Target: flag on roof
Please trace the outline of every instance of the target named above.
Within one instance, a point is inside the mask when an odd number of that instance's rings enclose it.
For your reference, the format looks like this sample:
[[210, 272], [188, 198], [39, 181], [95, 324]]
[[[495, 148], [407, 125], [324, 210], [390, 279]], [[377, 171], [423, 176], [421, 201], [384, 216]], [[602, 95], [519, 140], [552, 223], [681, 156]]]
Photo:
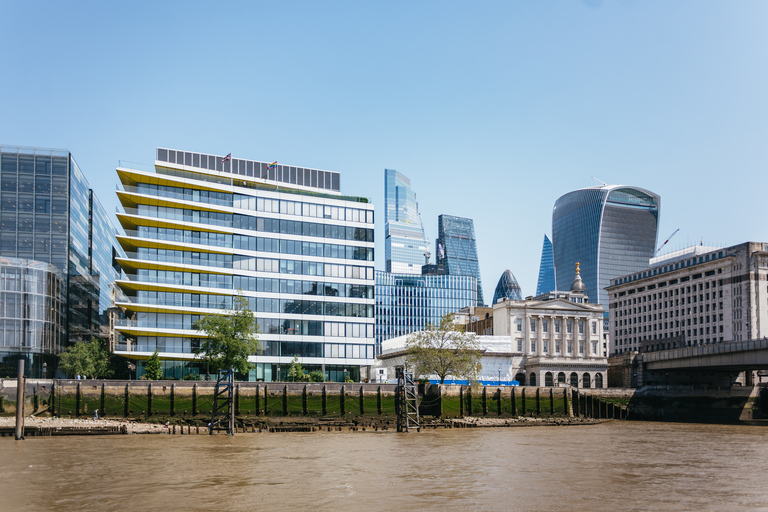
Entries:
[[231, 158], [231, 152], [221, 160], [221, 162], [222, 164], [228, 160], [232, 159]]
[[277, 165], [278, 162], [276, 161], [267, 166], [268, 169], [274, 169]]

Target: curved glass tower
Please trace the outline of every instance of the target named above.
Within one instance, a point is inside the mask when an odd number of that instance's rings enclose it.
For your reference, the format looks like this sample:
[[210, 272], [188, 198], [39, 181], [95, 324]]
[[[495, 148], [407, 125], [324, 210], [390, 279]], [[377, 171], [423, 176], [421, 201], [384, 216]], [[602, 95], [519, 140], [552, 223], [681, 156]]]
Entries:
[[[553, 251], [555, 268], [570, 269], [579, 261], [587, 294], [592, 302], [607, 305], [608, 301], [604, 288], [610, 285], [610, 279], [648, 267], [649, 259], [654, 256], [657, 240], [660, 204], [660, 196], [647, 190], [630, 186], [606, 185], [577, 190], [564, 195], [556, 201], [552, 217]], [[568, 290], [571, 284], [569, 272], [556, 272], [557, 290]]]
[[388, 272], [408, 274], [421, 274], [421, 267], [429, 262], [429, 243], [426, 238], [419, 213], [415, 194], [410, 186], [410, 179], [395, 170], [385, 169], [385, 250], [386, 268]]
[[552, 291], [556, 291], [555, 267], [553, 257], [553, 250], [552, 243], [548, 236], [545, 234], [540, 265], [540, 269], [537, 286], [536, 296], [538, 296]]
[[438, 237], [436, 245], [437, 252], [436, 257], [437, 264], [444, 265], [449, 275], [466, 275], [475, 277], [477, 281], [477, 305], [481, 307], [484, 303], [473, 220], [449, 215], [438, 215]]
[[492, 303], [495, 304], [500, 300], [508, 299], [515, 300], [522, 300], [522, 291], [516, 279], [509, 269], [505, 270], [500, 279], [495, 290]]

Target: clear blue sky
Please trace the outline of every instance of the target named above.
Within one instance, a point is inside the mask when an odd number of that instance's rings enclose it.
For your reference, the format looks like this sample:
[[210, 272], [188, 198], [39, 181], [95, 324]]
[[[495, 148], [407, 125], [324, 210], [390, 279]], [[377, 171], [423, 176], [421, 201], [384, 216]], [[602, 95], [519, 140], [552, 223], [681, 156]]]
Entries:
[[107, 210], [114, 211], [117, 160], [152, 163], [156, 145], [341, 171], [343, 193], [370, 197], [377, 206], [377, 268], [383, 268], [383, 169], [395, 168], [411, 178], [430, 239], [437, 237], [437, 215], [443, 213], [474, 218], [485, 294], [488, 301], [502, 272], [509, 267], [527, 295], [535, 292], [543, 234], [550, 233], [553, 201], [568, 191], [597, 184], [592, 178], [651, 189], [662, 196], [660, 243], [678, 227], [671, 250], [695, 243], [729, 245], [749, 240], [768, 241], [765, 201], [768, 179], [768, 1], [603, 1], [597, 0], [474, 2], [24, 2], [1, 0], [0, 5], [0, 99], [0, 143], [70, 149]]

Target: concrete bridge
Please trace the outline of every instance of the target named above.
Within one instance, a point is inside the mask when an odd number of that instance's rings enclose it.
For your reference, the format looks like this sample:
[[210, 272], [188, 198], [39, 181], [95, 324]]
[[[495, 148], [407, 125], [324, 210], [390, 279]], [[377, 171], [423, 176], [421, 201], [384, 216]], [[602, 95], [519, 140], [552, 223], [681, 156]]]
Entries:
[[768, 338], [761, 339], [723, 343], [667, 350], [642, 354], [642, 361], [646, 371], [687, 370], [727, 370], [738, 371], [768, 369]]

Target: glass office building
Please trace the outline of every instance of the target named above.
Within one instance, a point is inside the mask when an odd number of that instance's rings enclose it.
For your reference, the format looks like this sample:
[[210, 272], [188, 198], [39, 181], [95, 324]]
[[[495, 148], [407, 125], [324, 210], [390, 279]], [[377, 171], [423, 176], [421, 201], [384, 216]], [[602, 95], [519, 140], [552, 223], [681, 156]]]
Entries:
[[545, 234], [543, 244], [539, 275], [537, 285], [536, 297], [551, 291], [557, 291], [556, 282], [552, 243], [547, 235]]
[[521, 289], [514, 275], [507, 268], [500, 278], [495, 290], [493, 298], [493, 305], [504, 300], [523, 300]]
[[648, 267], [650, 258], [654, 256], [657, 239], [660, 205], [660, 198], [657, 194], [640, 188], [617, 185], [607, 185], [577, 190], [564, 195], [556, 201], [552, 215], [553, 251], [558, 290], [568, 289], [571, 284], [568, 270], [580, 262], [582, 279], [586, 287], [586, 293], [592, 300], [605, 306], [609, 303], [605, 287], [610, 286], [610, 280]]
[[418, 275], [398, 274], [376, 271], [376, 341], [379, 354], [382, 341], [425, 329], [428, 324], [438, 325], [444, 315], [457, 312], [464, 307], [477, 305], [477, 281], [473, 276], [461, 275]]
[[410, 179], [395, 170], [385, 169], [385, 247], [386, 271], [403, 274], [421, 274], [421, 267], [429, 262], [429, 243], [425, 235], [422, 222], [418, 210], [418, 205], [415, 194], [410, 186]]
[[477, 301], [476, 305], [480, 306], [484, 304], [475, 233], [472, 219], [463, 218], [447, 215], [440, 215], [438, 219], [438, 238], [436, 244], [436, 252], [437, 264], [444, 265], [448, 274], [452, 275], [473, 276], [477, 282]]
[[157, 348], [167, 377], [182, 378], [195, 373], [205, 373], [205, 364], [193, 354], [204, 334], [193, 327], [200, 315], [220, 313], [231, 307], [233, 297], [241, 291], [258, 320], [262, 351], [249, 357], [255, 365], [247, 379], [270, 381], [284, 379], [295, 355], [307, 370], [322, 370], [327, 380], [358, 379], [374, 359], [374, 209], [365, 198], [341, 196], [339, 172], [158, 148], [154, 167], [121, 165], [117, 171], [123, 189], [117, 192], [124, 211], [117, 215], [126, 233], [118, 238], [127, 255], [119, 260], [127, 276], [117, 282], [128, 298], [119, 304], [130, 318], [116, 323], [126, 339], [124, 350], [117, 352], [136, 361], [138, 377], [144, 372], [144, 362]]
[[[110, 285], [121, 274], [114, 258], [120, 252], [114, 237], [114, 229], [84, 175], [69, 151], [11, 146], [0, 146], [0, 256], [17, 262], [3, 267], [6, 274], [34, 276], [35, 284], [28, 283], [18, 289], [4, 288], [5, 293], [23, 292], [21, 309], [14, 309], [10, 294], [0, 298], [6, 310], [0, 316], [1, 347], [6, 351], [29, 355], [33, 376], [41, 375], [43, 362], [47, 362], [47, 371], [52, 375], [56, 362], [55, 355], [62, 351], [68, 342], [88, 341], [93, 337], [107, 337], [107, 309], [111, 306]], [[25, 305], [27, 293], [37, 306], [44, 303], [61, 309], [41, 315]], [[11, 341], [7, 337], [13, 330], [7, 325], [23, 325], [23, 333], [14, 335]], [[51, 295], [51, 288], [56, 282], [60, 285], [59, 297]], [[57, 278], [51, 277], [52, 267], [59, 273]], [[50, 337], [52, 332], [60, 332], [57, 340]], [[10, 277], [6, 277], [5, 286], [12, 287]], [[25, 292], [27, 285], [37, 292]]]

